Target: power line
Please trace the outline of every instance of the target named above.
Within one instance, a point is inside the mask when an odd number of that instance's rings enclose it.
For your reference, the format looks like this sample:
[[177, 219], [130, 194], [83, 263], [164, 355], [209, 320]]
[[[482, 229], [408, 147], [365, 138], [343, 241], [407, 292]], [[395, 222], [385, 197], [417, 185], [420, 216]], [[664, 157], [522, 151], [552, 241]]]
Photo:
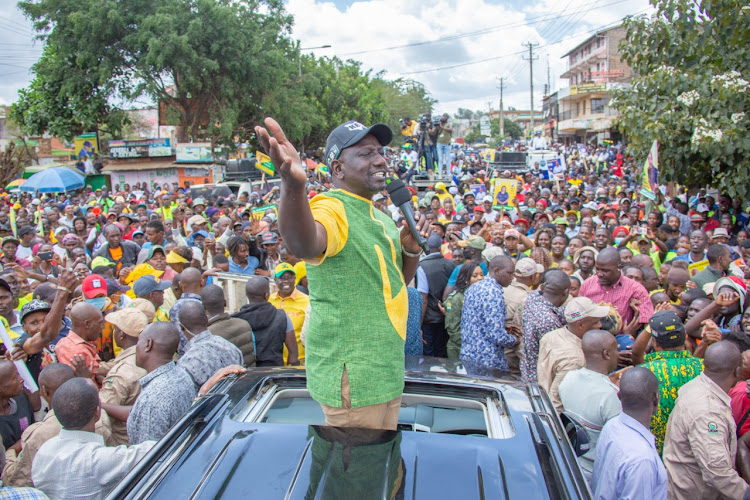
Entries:
[[[511, 28], [526, 26], [578, 15], [582, 12], [577, 10], [564, 15], [565, 10], [562, 10], [533, 17], [522, 22], [501, 25], [476, 31], [456, 34], [428, 41], [416, 42], [374, 49], [338, 54], [342, 57], [372, 53], [426, 45], [481, 35]], [[584, 13], [618, 4], [626, 2], [630, 0], [618, 0], [601, 6], [582, 9]]]
[[[409, 75], [425, 73], [468, 66], [482, 63], [501, 59], [515, 55], [525, 54], [527, 50], [521, 50], [521, 51], [509, 53], [484, 59], [466, 62], [448, 66], [432, 68], [428, 69], [401, 73], [397, 73], [400, 75]], [[571, 36], [570, 39], [580, 38], [605, 29], [620, 23], [621, 19], [616, 22], [604, 27], [600, 27], [595, 29], [580, 33], [580, 34]], [[562, 38], [558, 40], [538, 46], [538, 48], [550, 47], [562, 42]]]

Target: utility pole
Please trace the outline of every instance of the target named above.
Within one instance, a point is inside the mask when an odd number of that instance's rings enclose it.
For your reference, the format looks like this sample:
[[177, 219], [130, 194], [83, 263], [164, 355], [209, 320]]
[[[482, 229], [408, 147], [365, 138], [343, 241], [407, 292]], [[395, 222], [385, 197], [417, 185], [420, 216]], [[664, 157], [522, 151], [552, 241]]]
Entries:
[[499, 134], [501, 139], [505, 138], [504, 137], [504, 108], [503, 99], [504, 81], [504, 77], [499, 78], [500, 82], [499, 87], [500, 91], [499, 114]]
[[551, 80], [550, 71], [549, 54], [547, 54], [547, 82], [548, 94], [546, 95], [550, 95], [552, 93], [551, 90]]
[[538, 43], [527, 42], [526, 44], [521, 44], [528, 47], [529, 53], [528, 59], [522, 56], [523, 60], [529, 60], [530, 74], [530, 130], [533, 135], [534, 128], [534, 104], [533, 81], [533, 61], [538, 58], [538, 56], [534, 57], [533, 52], [534, 48], [538, 46]]

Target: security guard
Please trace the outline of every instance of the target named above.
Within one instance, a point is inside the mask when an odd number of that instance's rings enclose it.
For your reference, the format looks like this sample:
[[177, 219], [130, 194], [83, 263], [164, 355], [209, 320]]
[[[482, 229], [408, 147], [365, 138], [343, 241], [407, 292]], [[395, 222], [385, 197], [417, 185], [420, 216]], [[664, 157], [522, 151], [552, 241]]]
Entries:
[[[141, 387], [138, 381], [147, 374], [146, 370], [136, 366], [135, 362], [138, 337], [148, 324], [148, 319], [142, 311], [133, 307], [128, 307], [106, 315], [105, 320], [114, 326], [114, 337], [116, 344], [122, 348], [120, 354], [114, 359], [100, 390], [100, 400], [103, 405], [126, 406], [132, 406], [140, 392]], [[114, 445], [129, 444], [126, 421], [117, 419], [115, 415], [110, 413], [112, 439]]]
[[728, 341], [720, 341], [708, 347], [704, 359], [704, 372], [686, 384], [679, 390], [676, 404], [667, 424], [663, 461], [668, 473], [668, 498], [677, 500], [688, 499], [743, 498], [749, 486], [734, 469], [737, 447], [736, 426], [731, 413], [729, 391], [739, 379], [741, 368], [741, 353], [736, 346]]

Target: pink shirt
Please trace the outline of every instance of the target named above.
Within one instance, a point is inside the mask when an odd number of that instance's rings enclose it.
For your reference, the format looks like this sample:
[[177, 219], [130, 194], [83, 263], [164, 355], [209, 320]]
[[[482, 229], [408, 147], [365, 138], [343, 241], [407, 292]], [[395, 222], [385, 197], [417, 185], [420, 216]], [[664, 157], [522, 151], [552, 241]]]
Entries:
[[96, 376], [101, 361], [99, 357], [96, 345], [92, 342], [86, 341], [71, 330], [66, 337], [58, 341], [55, 347], [55, 352], [58, 362], [66, 364], [73, 367], [72, 360], [74, 355], [80, 354], [84, 356], [87, 366], [91, 367], [93, 362], [93, 372]]
[[603, 287], [599, 282], [598, 276], [594, 275], [584, 281], [580, 289], [579, 296], [587, 297], [596, 303], [602, 302], [612, 304], [617, 310], [621, 316], [624, 324], [633, 319], [633, 312], [629, 305], [632, 298], [636, 298], [640, 301], [639, 312], [640, 312], [639, 323], [647, 323], [653, 314], [654, 310], [647, 291], [641, 284], [633, 280], [622, 275], [618, 281], [611, 287]]

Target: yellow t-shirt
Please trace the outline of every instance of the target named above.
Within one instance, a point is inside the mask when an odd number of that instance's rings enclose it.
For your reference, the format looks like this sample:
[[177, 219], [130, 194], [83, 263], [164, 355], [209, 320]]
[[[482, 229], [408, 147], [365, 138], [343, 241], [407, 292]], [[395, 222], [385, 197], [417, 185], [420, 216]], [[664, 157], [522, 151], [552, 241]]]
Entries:
[[[305, 356], [305, 348], [301, 341], [300, 336], [305, 318], [305, 312], [309, 304], [309, 296], [295, 289], [289, 297], [283, 298], [277, 293], [272, 294], [269, 298], [269, 302], [277, 308], [286, 312], [290, 319], [293, 325], [298, 349], [298, 357], [302, 364]], [[286, 346], [284, 346], [283, 357], [285, 365], [287, 363], [288, 353]]]

